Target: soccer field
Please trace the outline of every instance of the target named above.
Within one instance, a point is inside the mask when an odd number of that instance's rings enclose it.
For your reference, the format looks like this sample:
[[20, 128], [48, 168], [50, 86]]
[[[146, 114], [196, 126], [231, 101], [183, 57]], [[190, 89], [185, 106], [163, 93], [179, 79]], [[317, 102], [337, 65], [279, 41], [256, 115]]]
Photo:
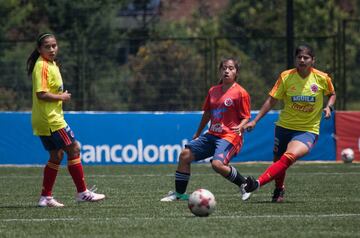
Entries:
[[[216, 210], [211, 216], [204, 218], [194, 217], [189, 210], [186, 202], [163, 203], [159, 201], [169, 190], [173, 190], [175, 165], [128, 166], [86, 166], [85, 171], [88, 186], [96, 184], [99, 192], [107, 194], [107, 199], [98, 203], [85, 203], [77, 204], [74, 199], [75, 188], [65, 166], [58, 175], [54, 191], [55, 198], [65, 204], [65, 208], [40, 208], [36, 207], [41, 186], [42, 174], [42, 167], [0, 167], [1, 196], [0, 201], [0, 237], [174, 237], [341, 237], [360, 237], [360, 164], [310, 163], [298, 163], [291, 167], [288, 172], [285, 202], [281, 204], [270, 203], [273, 183], [267, 185], [253, 195], [249, 201], [243, 203], [236, 187], [215, 173], [208, 164], [194, 164], [188, 191], [190, 192], [200, 187], [208, 189], [215, 195], [217, 202]], [[235, 164], [236, 168], [245, 175], [258, 176], [269, 164]]]

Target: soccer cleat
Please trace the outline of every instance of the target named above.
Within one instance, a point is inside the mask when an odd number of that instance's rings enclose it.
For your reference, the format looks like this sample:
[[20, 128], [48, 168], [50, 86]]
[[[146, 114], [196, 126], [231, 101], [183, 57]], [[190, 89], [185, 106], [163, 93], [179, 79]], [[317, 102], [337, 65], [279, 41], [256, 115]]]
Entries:
[[281, 187], [283, 188], [275, 188], [273, 194], [272, 198], [272, 202], [279, 203], [283, 202], [284, 200], [285, 188]]
[[176, 192], [170, 191], [167, 196], [166, 196], [159, 201], [165, 202], [178, 201], [185, 201], [189, 200], [189, 195], [184, 193], [185, 194], [181, 194]]
[[251, 193], [246, 192], [245, 189], [246, 184], [242, 184], [240, 187], [240, 191], [242, 198], [243, 201], [245, 201], [249, 199], [251, 195]]
[[258, 181], [254, 178], [250, 176], [246, 178], [246, 183], [244, 187], [244, 190], [248, 193], [255, 191], [258, 189], [259, 189], [260, 185]]
[[98, 189], [94, 186], [89, 190], [88, 188], [86, 191], [77, 194], [76, 199], [77, 202], [96, 202], [104, 199], [105, 197], [105, 195], [103, 194], [99, 194], [94, 192]]
[[56, 200], [51, 196], [41, 196], [39, 200], [38, 205], [40, 207], [64, 207], [64, 204], [61, 203]]

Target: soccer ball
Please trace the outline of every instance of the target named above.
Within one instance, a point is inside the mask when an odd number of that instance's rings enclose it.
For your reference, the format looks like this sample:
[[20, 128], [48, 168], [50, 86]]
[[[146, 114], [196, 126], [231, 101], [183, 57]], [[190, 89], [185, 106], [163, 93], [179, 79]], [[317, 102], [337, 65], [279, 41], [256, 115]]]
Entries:
[[205, 189], [197, 189], [190, 195], [188, 203], [188, 206], [190, 210], [195, 216], [204, 217], [208, 216], [212, 213], [214, 212], [216, 205], [216, 201], [214, 195], [209, 191]]
[[344, 163], [351, 163], [354, 159], [354, 151], [350, 148], [345, 148], [347, 149], [343, 149], [341, 152], [341, 159], [342, 159]]

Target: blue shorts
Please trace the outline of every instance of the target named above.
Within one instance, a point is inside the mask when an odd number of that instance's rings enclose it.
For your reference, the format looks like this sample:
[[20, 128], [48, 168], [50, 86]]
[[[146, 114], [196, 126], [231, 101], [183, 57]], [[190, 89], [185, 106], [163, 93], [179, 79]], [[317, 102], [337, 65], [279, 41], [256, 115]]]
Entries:
[[212, 156], [212, 160], [221, 160], [224, 164], [228, 164], [232, 158], [236, 155], [236, 151], [233, 145], [229, 142], [216, 136], [206, 133], [205, 135], [201, 135], [196, 139], [189, 142], [185, 147], [190, 149], [194, 156], [196, 161], [203, 160]]
[[310, 132], [300, 131], [293, 130], [284, 128], [279, 126], [275, 126], [275, 134], [274, 149], [273, 151], [274, 155], [280, 156], [284, 154], [287, 148], [289, 142], [294, 140], [299, 141], [303, 143], [311, 150], [315, 144], [318, 138], [318, 135]]
[[50, 136], [40, 136], [41, 141], [44, 147], [47, 151], [63, 149], [65, 147], [71, 144], [75, 141], [75, 137], [73, 132], [69, 126], [66, 126], [66, 127], [56, 131], [52, 132]]

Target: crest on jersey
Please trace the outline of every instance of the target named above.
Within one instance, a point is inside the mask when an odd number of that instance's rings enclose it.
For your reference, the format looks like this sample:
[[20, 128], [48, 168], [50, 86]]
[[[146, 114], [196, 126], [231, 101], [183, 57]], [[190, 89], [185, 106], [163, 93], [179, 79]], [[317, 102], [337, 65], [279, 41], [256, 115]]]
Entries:
[[233, 105], [233, 100], [231, 98], [227, 98], [226, 100], [225, 98], [224, 105], [228, 107], [232, 105]]
[[318, 90], [318, 85], [314, 83], [312, 84], [311, 84], [310, 88], [313, 93], [316, 93]]

